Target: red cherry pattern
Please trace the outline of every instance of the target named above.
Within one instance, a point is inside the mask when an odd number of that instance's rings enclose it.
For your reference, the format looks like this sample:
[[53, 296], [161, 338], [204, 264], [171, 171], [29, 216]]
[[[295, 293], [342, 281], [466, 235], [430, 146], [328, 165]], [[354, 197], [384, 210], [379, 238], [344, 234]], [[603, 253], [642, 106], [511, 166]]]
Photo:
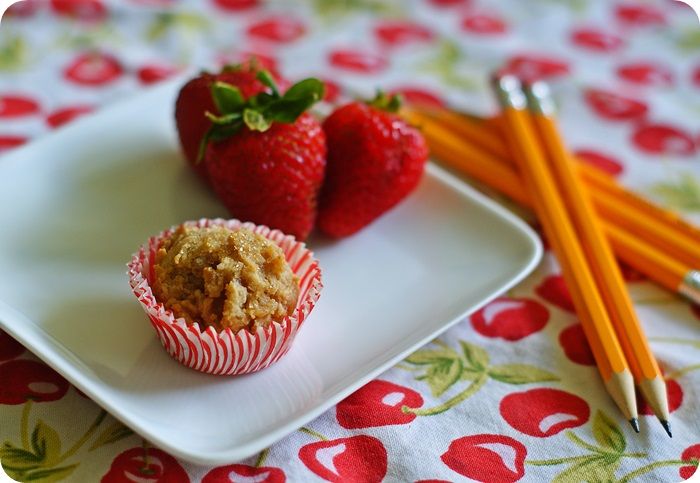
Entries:
[[663, 25], [666, 22], [664, 14], [653, 6], [640, 2], [635, 2], [618, 5], [615, 10], [615, 15], [619, 21], [627, 25], [636, 26]]
[[559, 334], [559, 343], [568, 359], [577, 364], [591, 366], [595, 366], [596, 364], [594, 357], [587, 340], [581, 324], [577, 323], [566, 328]]
[[585, 149], [579, 149], [574, 152], [574, 155], [580, 160], [587, 164], [595, 167], [607, 174], [613, 176], [619, 176], [624, 170], [624, 165], [611, 156], [595, 150]]
[[404, 86], [396, 88], [391, 91], [392, 94], [400, 94], [406, 104], [410, 104], [427, 107], [434, 107], [441, 108], [445, 107], [445, 102], [438, 93], [423, 87]]
[[0, 362], [10, 360], [15, 358], [22, 354], [25, 350], [25, 348], [11, 336], [7, 333], [1, 330], [0, 331]]
[[527, 435], [543, 438], [557, 434], [565, 429], [577, 427], [586, 423], [590, 416], [590, 409], [586, 401], [575, 395], [561, 390], [548, 388], [538, 388], [522, 392], [508, 394], [501, 401], [499, 408], [500, 413], [506, 422], [515, 429]]
[[[685, 461], [696, 460], [700, 460], [700, 444], [696, 444], [691, 446], [690, 446], [683, 451], [681, 455], [681, 460]], [[679, 475], [683, 480], [687, 480], [691, 478], [696, 472], [698, 467], [697, 464], [693, 464], [679, 468]]]
[[383, 380], [373, 380], [345, 399], [337, 405], [336, 412], [338, 422], [343, 428], [352, 429], [407, 424], [415, 419], [417, 415], [401, 411], [403, 407], [418, 408], [423, 405], [423, 398], [419, 393], [409, 388]]
[[700, 64], [693, 69], [693, 70], [691, 74], [691, 81], [696, 87], [700, 87]]
[[617, 94], [612, 92], [599, 89], [588, 89], [584, 91], [584, 99], [587, 105], [597, 114], [601, 117], [607, 120], [620, 121], [639, 120], [644, 118], [648, 112], [648, 108], [647, 104], [639, 100]]
[[19, 118], [36, 114], [40, 111], [40, 107], [39, 103], [30, 97], [25, 95], [11, 94], [6, 94], [4, 95], [0, 95], [0, 118]]
[[393, 46], [398, 46], [419, 43], [423, 43], [432, 41], [434, 37], [433, 32], [426, 27], [417, 23], [404, 21], [384, 21], [375, 27], [374, 33], [378, 40], [386, 45]]
[[524, 298], [499, 297], [476, 312], [470, 318], [472, 325], [477, 332], [487, 337], [496, 338], [502, 338], [509, 341], [517, 341], [543, 329], [549, 320], [549, 313], [548, 309], [535, 300]]
[[281, 469], [273, 467], [257, 467], [240, 464], [235, 464], [216, 468], [206, 474], [201, 481], [201, 483], [236, 483], [242, 481], [260, 483], [283, 483], [287, 480], [285, 474]]
[[563, 310], [570, 312], [574, 312], [575, 311], [569, 290], [562, 276], [560, 275], [550, 275], [543, 280], [535, 289], [536, 294], [538, 295], [548, 302]]
[[299, 451], [299, 457], [306, 467], [319, 477], [329, 482], [378, 483], [382, 481], [387, 471], [387, 452], [380, 440], [374, 437], [365, 435], [358, 435], [350, 437], [316, 442], [303, 446]]
[[571, 32], [571, 42], [575, 45], [586, 50], [598, 52], [611, 52], [619, 49], [625, 44], [622, 38], [611, 33], [605, 32], [595, 28], [579, 28]]
[[551, 79], [560, 77], [569, 73], [570, 69], [568, 63], [563, 60], [539, 55], [518, 55], [511, 58], [506, 64], [502, 71], [504, 73], [509, 73], [515, 75], [523, 80], [532, 81], [543, 79]]
[[49, 126], [54, 129], [63, 125], [85, 114], [92, 112], [94, 108], [90, 106], [82, 106], [73, 106], [61, 108], [54, 111], [47, 116], [46, 121]]
[[64, 78], [70, 82], [80, 85], [97, 87], [111, 83], [118, 79], [123, 73], [123, 69], [119, 61], [113, 56], [109, 54], [91, 52], [89, 53], [81, 54], [68, 64], [64, 71]]
[[[670, 379], [666, 381], [667, 397], [670, 413], [675, 411], [683, 404], [683, 390], [679, 383], [674, 379]], [[652, 415], [654, 414], [652, 409], [639, 393], [637, 397], [639, 414], [646, 415]]]
[[440, 8], [446, 8], [458, 6], [465, 6], [471, 3], [472, 0], [429, 0], [429, 3], [434, 6]]
[[449, 468], [463, 476], [479, 482], [509, 483], [517, 481], [523, 477], [525, 473], [524, 461], [527, 454], [527, 449], [522, 443], [508, 436], [495, 434], [477, 434], [456, 439], [451, 442], [446, 452], [440, 458]]
[[144, 448], [136, 447], [127, 450], [118, 455], [113, 461], [108, 471], [101, 479], [101, 483], [124, 483], [148, 481], [150, 483], [188, 483], [190, 479], [181, 465], [170, 455], [157, 448], [148, 448], [147, 459]]
[[6, 135], [0, 134], [0, 154], [7, 150], [17, 147], [23, 144], [27, 141], [27, 137], [16, 135]]
[[673, 74], [669, 68], [658, 64], [643, 62], [625, 64], [620, 66], [616, 70], [617, 75], [622, 79], [631, 83], [649, 86], [667, 86], [673, 84]]
[[697, 148], [696, 143], [691, 134], [678, 127], [666, 124], [642, 124], [636, 128], [632, 135], [632, 141], [635, 147], [644, 152], [655, 155], [690, 156], [695, 154]]
[[388, 65], [388, 61], [381, 56], [373, 53], [348, 49], [337, 49], [330, 52], [328, 59], [330, 64], [336, 68], [362, 74], [373, 74], [383, 71]]
[[23, 404], [29, 400], [40, 402], [56, 401], [64, 396], [69, 387], [68, 382], [60, 375], [44, 364], [33, 360], [20, 360], [16, 359], [0, 364], [0, 404], [16, 405]]
[[292, 42], [302, 37], [305, 33], [306, 29], [303, 23], [296, 19], [288, 17], [274, 17], [259, 21], [249, 26], [247, 30], [247, 34], [252, 37], [274, 42], [283, 43], [287, 43]]
[[137, 76], [140, 82], [144, 85], [150, 85], [166, 79], [172, 76], [178, 72], [178, 69], [172, 66], [155, 64], [141, 66], [137, 71]]
[[12, 17], [23, 18], [30, 17], [35, 14], [38, 9], [40, 5], [40, 0], [21, 0], [14, 3], [8, 7], [3, 16], [8, 16]]
[[484, 14], [474, 14], [466, 16], [462, 19], [461, 26], [462, 30], [471, 33], [481, 35], [496, 35], [504, 33], [507, 31], [507, 25], [502, 19], [494, 15]]
[[99, 0], [51, 0], [50, 3], [52, 9], [56, 14], [72, 18], [83, 21], [92, 22], [101, 21], [105, 19], [108, 13], [104, 4]]
[[260, 0], [212, 0], [213, 4], [217, 7], [224, 11], [234, 13], [251, 9], [256, 7], [260, 5]]

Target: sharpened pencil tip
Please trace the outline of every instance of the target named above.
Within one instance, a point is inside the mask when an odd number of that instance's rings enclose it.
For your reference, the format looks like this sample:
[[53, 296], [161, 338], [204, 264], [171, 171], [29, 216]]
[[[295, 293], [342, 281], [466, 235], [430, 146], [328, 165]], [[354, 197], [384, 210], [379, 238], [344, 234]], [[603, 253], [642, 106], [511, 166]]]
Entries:
[[640, 433], [640, 429], [639, 425], [638, 420], [637, 418], [633, 418], [628, 421], [636, 433]]
[[672, 433], [669, 421], [667, 420], [660, 420], [660, 422], [664, 429], [668, 435], [668, 436], [672, 438]]

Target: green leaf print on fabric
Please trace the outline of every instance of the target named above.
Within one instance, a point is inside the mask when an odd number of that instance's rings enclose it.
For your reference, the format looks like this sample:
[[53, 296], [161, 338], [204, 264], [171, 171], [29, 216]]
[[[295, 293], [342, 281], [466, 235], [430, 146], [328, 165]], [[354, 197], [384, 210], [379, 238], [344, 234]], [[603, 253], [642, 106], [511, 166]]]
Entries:
[[72, 474], [74, 470], [78, 467], [78, 464], [74, 464], [68, 466], [44, 469], [41, 469], [29, 472], [23, 475], [23, 482], [34, 482], [49, 483], [63, 480]]
[[700, 50], [700, 29], [696, 28], [687, 28], [679, 31], [676, 37], [676, 45], [681, 52], [690, 53]]
[[61, 447], [60, 439], [58, 433], [51, 427], [39, 419], [31, 435], [31, 445], [34, 452], [43, 462], [49, 465], [53, 463], [60, 457]]
[[700, 181], [691, 173], [686, 172], [678, 175], [676, 181], [664, 182], [658, 183], [652, 186], [651, 191], [655, 194], [662, 198], [663, 204], [670, 208], [682, 211], [700, 211]]
[[465, 56], [457, 43], [447, 40], [443, 40], [438, 46], [434, 54], [427, 60], [419, 63], [415, 66], [415, 70], [419, 72], [431, 73], [439, 77], [448, 86], [460, 89], [473, 91], [478, 87], [478, 83], [476, 79], [459, 72], [458, 66]]
[[19, 71], [26, 65], [28, 58], [28, 50], [26, 42], [21, 36], [9, 37], [0, 44], [0, 71]]
[[439, 414], [457, 405], [479, 391], [489, 379], [508, 384], [515, 385], [558, 380], [557, 376], [540, 368], [523, 364], [509, 364], [497, 366], [490, 366], [490, 357], [487, 351], [478, 346], [463, 340], [459, 341], [460, 351], [456, 351], [437, 338], [433, 342], [440, 349], [420, 349], [405, 359], [403, 364], [396, 366], [408, 370], [422, 372], [414, 377], [420, 381], [426, 381], [434, 397], [440, 397], [461, 380], [471, 382], [466, 388], [440, 405], [430, 408], [411, 408], [406, 406], [402, 407], [403, 412], [423, 416]]
[[586, 450], [587, 454], [544, 460], [527, 460], [526, 464], [534, 466], [549, 466], [568, 465], [568, 467], [558, 474], [552, 481], [556, 483], [577, 483], [584, 482], [627, 483], [637, 478], [661, 467], [688, 465], [688, 460], [668, 460], [656, 461], [638, 468], [619, 478], [615, 475], [620, 467], [623, 459], [649, 458], [647, 453], [624, 453], [627, 445], [624, 433], [619, 425], [606, 414], [599, 410], [593, 419], [591, 430], [597, 445], [584, 440], [571, 431], [566, 432], [567, 438], [577, 446]]
[[120, 421], [114, 421], [104, 429], [89, 448], [90, 452], [100, 447], [117, 442], [118, 441], [134, 434], [132, 430], [125, 426]]

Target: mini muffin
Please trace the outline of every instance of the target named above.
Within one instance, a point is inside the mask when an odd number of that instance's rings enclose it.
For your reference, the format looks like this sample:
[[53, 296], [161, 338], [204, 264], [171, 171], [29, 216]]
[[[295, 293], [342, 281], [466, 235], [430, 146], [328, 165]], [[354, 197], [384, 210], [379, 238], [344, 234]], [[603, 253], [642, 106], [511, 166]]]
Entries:
[[315, 305], [322, 287], [318, 262], [304, 244], [279, 231], [235, 220], [203, 219], [173, 227], [150, 239], [133, 257], [127, 268], [132, 290], [145, 311], [168, 353], [182, 363], [199, 371], [215, 374], [240, 374], [260, 370], [276, 361], [287, 352], [298, 330]]
[[201, 322], [221, 330], [229, 328], [235, 331], [243, 328], [251, 330], [259, 326], [266, 327], [274, 320], [280, 321], [294, 311], [299, 293], [298, 277], [294, 275], [280, 247], [268, 239], [245, 228], [231, 230], [222, 226], [204, 227], [200, 228], [180, 226], [161, 246], [156, 254], [154, 294], [177, 317], [183, 317], [188, 323]]

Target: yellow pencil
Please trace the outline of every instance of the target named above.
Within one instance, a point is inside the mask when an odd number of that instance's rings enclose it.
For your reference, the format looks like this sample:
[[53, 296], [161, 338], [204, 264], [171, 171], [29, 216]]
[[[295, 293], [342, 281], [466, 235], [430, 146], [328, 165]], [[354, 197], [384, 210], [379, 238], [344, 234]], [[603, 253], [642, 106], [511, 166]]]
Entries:
[[565, 281], [570, 290], [575, 307], [607, 390], [635, 430], [639, 431], [633, 377], [617, 337], [612, 327], [609, 316], [582, 247], [577, 238], [575, 229], [555, 181], [548, 169], [546, 161], [527, 111], [525, 98], [517, 78], [509, 74], [494, 80], [494, 86], [503, 110], [502, 114], [505, 124], [510, 146], [521, 176], [524, 180], [538, 216], [560, 262]]
[[588, 193], [571, 162], [556, 125], [553, 102], [546, 84], [541, 81], [524, 86], [531, 118], [547, 154], [548, 166], [557, 183], [580, 240], [619, 341], [636, 382], [666, 431], [671, 436], [668, 405], [665, 382], [637, 317], [622, 276], [589, 197]]

